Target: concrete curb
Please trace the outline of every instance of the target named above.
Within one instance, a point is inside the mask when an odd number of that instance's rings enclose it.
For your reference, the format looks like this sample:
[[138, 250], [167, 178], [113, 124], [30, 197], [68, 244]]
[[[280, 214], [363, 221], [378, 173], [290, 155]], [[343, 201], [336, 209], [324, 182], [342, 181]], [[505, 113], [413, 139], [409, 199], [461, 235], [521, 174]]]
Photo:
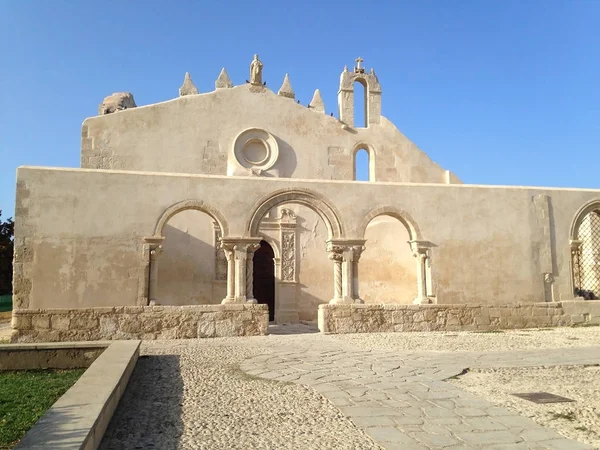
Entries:
[[49, 449], [65, 450], [76, 449], [95, 450], [100, 445], [102, 438], [128, 382], [137, 361], [141, 341], [115, 341], [95, 360], [81, 377], [40, 419], [17, 445], [14, 450], [30, 449], [34, 450]]

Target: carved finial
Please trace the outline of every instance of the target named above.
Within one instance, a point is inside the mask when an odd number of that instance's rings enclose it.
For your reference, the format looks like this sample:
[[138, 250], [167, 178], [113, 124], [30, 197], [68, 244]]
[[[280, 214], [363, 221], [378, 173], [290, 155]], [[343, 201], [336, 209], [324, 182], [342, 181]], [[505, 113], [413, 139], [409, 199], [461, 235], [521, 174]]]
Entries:
[[258, 54], [255, 54], [250, 66], [250, 83], [254, 85], [263, 85], [262, 78], [262, 72], [263, 64], [258, 58]]
[[321, 96], [320, 91], [319, 89], [316, 89], [314, 93], [313, 97], [310, 103], [309, 104], [309, 108], [322, 113], [325, 113], [325, 107], [324, 102]]
[[281, 87], [278, 92], [278, 95], [289, 98], [293, 99], [295, 98], [295, 94], [291, 86], [291, 85], [288, 74], [286, 74], [283, 82]]
[[218, 77], [215, 82], [215, 88], [217, 89], [228, 88], [232, 88], [233, 84], [224, 67], [222, 69]]
[[364, 69], [361, 64], [365, 61], [360, 57], [359, 57], [355, 59], [355, 60], [357, 64], [354, 69], [354, 72], [357, 73], [364, 73]]
[[198, 94], [199, 92], [197, 88], [194, 84], [190, 76], [189, 72], [186, 72], [182, 86], [179, 89], [179, 95], [181, 96]]

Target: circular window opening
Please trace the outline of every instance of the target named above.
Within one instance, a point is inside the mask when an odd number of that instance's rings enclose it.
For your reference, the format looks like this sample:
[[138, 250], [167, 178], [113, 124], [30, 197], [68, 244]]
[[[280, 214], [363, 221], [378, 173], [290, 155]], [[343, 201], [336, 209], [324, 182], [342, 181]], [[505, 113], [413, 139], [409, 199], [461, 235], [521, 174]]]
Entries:
[[254, 138], [249, 140], [245, 143], [243, 152], [245, 160], [249, 163], [256, 166], [263, 164], [269, 157], [269, 153], [267, 145], [263, 140]]

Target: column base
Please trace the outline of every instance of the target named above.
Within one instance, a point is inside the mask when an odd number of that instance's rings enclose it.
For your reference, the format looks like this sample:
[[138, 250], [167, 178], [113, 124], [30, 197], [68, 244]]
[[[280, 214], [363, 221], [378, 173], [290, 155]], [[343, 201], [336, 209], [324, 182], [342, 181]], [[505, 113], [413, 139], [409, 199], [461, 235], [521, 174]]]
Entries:
[[256, 304], [258, 303], [256, 299], [254, 298], [247, 298], [246, 301], [246, 303]]
[[235, 298], [233, 297], [225, 297], [221, 302], [221, 304], [235, 303]]
[[363, 304], [365, 303], [363, 299], [359, 298], [355, 298], [353, 301], [353, 303], [358, 304]]
[[431, 298], [427, 297], [418, 297], [413, 300], [413, 304], [432, 304], [433, 302]]
[[356, 302], [350, 297], [343, 297], [341, 298], [335, 298], [329, 301], [329, 304], [351, 304]]

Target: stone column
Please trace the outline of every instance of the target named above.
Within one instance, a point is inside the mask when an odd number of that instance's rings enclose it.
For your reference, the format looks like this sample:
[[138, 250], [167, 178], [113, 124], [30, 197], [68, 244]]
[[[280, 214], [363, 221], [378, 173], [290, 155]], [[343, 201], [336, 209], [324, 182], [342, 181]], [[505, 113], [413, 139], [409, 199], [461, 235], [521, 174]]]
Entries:
[[581, 294], [577, 289], [582, 290], [581, 269], [581, 240], [570, 240], [571, 256], [572, 276], [572, 280], [573, 284], [572, 288], [573, 298], [581, 298]]
[[431, 299], [427, 295], [427, 266], [426, 268], [429, 247], [423, 241], [410, 241], [412, 251], [413, 255], [416, 259], [417, 277], [417, 296], [412, 303], [417, 304], [427, 304], [431, 303]]
[[351, 296], [355, 304], [356, 303], [365, 303], [360, 297], [359, 290], [359, 261], [362, 254], [365, 248], [363, 245], [354, 245], [352, 248], [352, 257], [353, 255], [352, 264], [352, 294]]
[[235, 271], [235, 284], [234, 303], [246, 303], [246, 274], [247, 266], [246, 268], [247, 254], [247, 244], [241, 243], [237, 243], [234, 247]]
[[158, 258], [162, 250], [162, 244], [165, 238], [161, 236], [144, 237], [145, 246], [148, 250], [149, 257], [147, 277], [147, 298], [148, 304], [157, 304], [158, 300], [157, 296], [158, 292]]
[[233, 254], [233, 249], [234, 245], [230, 243], [224, 243], [222, 240], [221, 244], [221, 248], [223, 249], [227, 262], [227, 290], [226, 297], [222, 301], [223, 304], [228, 303], [233, 303], [234, 301], [235, 272], [235, 262]]
[[251, 303], [257, 303], [257, 301], [254, 297], [253, 292], [253, 255], [256, 250], [260, 247], [260, 243], [253, 243], [248, 245], [246, 260], [246, 302]]
[[342, 273], [343, 251], [343, 247], [331, 245], [329, 245], [327, 251], [330, 253], [329, 258], [333, 261], [334, 289], [334, 294], [333, 299], [329, 302], [333, 304], [343, 302], [343, 294], [342, 285], [343, 277]]

